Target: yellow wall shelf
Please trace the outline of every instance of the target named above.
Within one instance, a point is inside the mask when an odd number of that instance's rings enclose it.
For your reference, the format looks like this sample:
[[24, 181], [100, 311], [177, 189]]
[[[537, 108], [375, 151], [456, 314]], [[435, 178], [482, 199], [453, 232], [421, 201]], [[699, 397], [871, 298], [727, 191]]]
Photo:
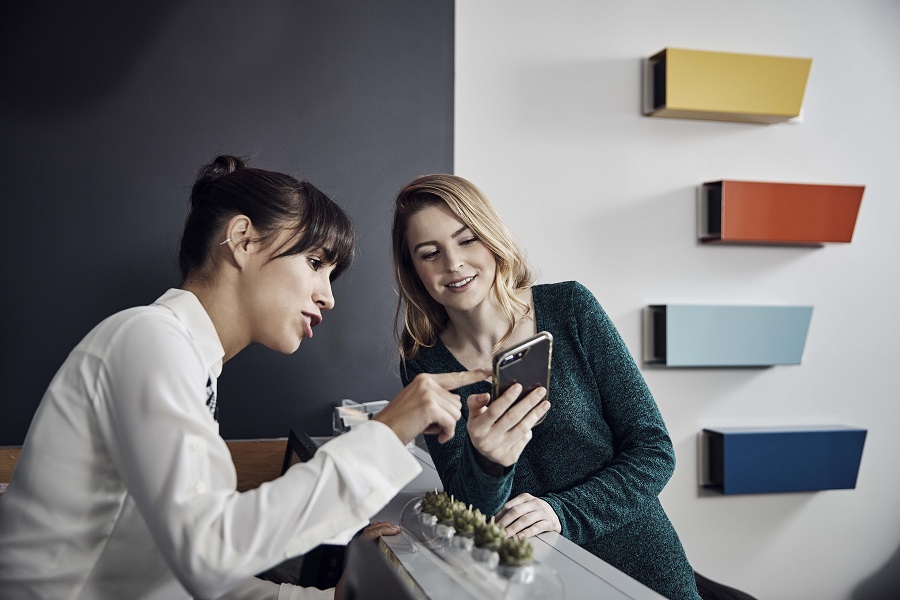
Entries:
[[643, 113], [648, 116], [761, 123], [777, 123], [797, 117], [800, 113], [812, 59], [667, 48], [644, 60], [643, 93]]

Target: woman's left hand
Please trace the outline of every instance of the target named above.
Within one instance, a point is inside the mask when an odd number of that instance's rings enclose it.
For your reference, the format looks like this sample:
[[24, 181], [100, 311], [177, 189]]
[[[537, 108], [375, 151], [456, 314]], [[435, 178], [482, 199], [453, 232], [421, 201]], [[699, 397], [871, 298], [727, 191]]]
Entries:
[[507, 537], [518, 536], [522, 538], [532, 537], [544, 532], [561, 532], [561, 524], [558, 517], [553, 509], [546, 501], [527, 493], [523, 493], [507, 502], [496, 515], [496, 522], [505, 529]]
[[368, 539], [374, 539], [386, 535], [398, 535], [401, 531], [399, 526], [390, 522], [378, 521], [380, 522], [374, 522], [367, 526], [362, 530], [361, 537]]

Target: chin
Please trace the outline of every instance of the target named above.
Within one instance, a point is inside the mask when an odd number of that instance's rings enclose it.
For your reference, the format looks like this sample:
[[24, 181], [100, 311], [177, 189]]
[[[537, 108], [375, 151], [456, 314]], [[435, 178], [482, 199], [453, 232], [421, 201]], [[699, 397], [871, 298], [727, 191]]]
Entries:
[[303, 338], [296, 338], [292, 340], [284, 340], [276, 341], [273, 343], [268, 343], [262, 344], [274, 351], [287, 355], [295, 353], [299, 348]]

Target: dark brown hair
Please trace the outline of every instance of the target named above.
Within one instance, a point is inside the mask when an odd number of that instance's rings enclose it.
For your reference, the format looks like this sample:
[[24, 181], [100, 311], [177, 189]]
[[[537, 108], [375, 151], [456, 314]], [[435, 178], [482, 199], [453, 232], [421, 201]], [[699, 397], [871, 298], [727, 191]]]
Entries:
[[272, 259], [303, 252], [312, 249], [319, 250], [325, 263], [336, 266], [330, 277], [335, 279], [352, 264], [356, 238], [350, 219], [336, 203], [312, 184], [282, 173], [247, 167], [241, 158], [223, 154], [200, 169], [190, 194], [190, 207], [185, 223], [179, 250], [179, 264], [183, 278], [204, 276], [208, 266], [211, 248], [220, 243], [223, 229], [232, 217], [243, 214], [248, 217], [259, 234], [257, 241], [267, 246], [281, 232], [287, 230], [295, 233]]

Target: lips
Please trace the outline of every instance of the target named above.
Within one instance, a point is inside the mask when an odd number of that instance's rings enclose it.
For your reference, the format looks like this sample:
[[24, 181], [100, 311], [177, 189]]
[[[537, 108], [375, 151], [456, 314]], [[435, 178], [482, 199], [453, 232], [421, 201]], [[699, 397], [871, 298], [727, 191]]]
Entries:
[[315, 314], [303, 313], [304, 317], [305, 317], [304, 322], [305, 325], [304, 330], [304, 334], [311, 339], [313, 337], [313, 333], [312, 329], [319, 324], [322, 320], [321, 316]]

